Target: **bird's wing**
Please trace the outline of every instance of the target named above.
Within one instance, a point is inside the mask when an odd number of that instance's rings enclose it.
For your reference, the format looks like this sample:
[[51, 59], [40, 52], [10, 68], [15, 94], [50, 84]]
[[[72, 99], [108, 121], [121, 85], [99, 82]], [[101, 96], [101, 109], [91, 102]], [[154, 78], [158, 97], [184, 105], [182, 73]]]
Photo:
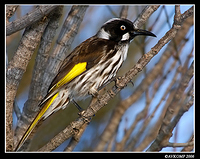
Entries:
[[[78, 66], [77, 69], [81, 68], [82, 66], [86, 68], [85, 69], [83, 72], [88, 70], [98, 63], [107, 50], [106, 51], [104, 50], [108, 44], [109, 43], [108, 40], [96, 38], [97, 37], [91, 37], [85, 41], [80, 45], [74, 49], [74, 50], [71, 54], [66, 57], [61, 66], [58, 73], [52, 82], [49, 88], [50, 91], [55, 84], [56, 84], [68, 74], [76, 65]], [[75, 77], [68, 81], [66, 82], [70, 82], [73, 79], [79, 75], [80, 74], [76, 75], [75, 76]], [[86, 63], [86, 67], [85, 65], [80, 65], [80, 63]], [[113, 44], [112, 47], [114, 47]]]

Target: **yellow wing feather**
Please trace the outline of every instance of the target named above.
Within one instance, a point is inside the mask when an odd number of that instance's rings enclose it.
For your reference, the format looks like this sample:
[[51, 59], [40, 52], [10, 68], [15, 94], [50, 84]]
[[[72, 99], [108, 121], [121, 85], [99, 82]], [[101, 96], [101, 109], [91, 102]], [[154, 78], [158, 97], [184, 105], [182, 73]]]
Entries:
[[16, 148], [17, 151], [22, 145], [31, 133], [32, 131], [39, 121], [44, 114], [55, 99], [57, 97], [58, 93], [56, 94], [52, 97], [50, 98], [46, 104], [47, 105], [44, 105], [42, 109], [35, 118], [25, 133], [19, 143], [17, 147]]
[[74, 66], [69, 73], [56, 84], [51, 88], [49, 92], [53, 90], [53, 91], [62, 86], [66, 83], [70, 82], [70, 81], [85, 71], [86, 69], [87, 62], [82, 62], [84, 63], [79, 63]]

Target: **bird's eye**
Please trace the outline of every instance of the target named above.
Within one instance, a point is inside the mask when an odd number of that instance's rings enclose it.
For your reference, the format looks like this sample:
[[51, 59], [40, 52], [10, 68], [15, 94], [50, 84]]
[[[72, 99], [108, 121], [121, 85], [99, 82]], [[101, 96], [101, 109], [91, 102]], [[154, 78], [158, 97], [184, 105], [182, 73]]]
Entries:
[[123, 32], [126, 28], [124, 25], [121, 25], [120, 28]]

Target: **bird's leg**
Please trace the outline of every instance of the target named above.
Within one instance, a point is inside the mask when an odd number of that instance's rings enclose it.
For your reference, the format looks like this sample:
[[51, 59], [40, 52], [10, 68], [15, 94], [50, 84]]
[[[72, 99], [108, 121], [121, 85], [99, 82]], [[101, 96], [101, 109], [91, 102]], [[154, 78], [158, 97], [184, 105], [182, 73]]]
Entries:
[[79, 106], [77, 102], [73, 99], [72, 100], [71, 99], [72, 103], [76, 106], [79, 111], [78, 115], [81, 117], [83, 117], [85, 122], [89, 124], [91, 120], [91, 118], [87, 118], [82, 115], [85, 113], [85, 110]]
[[89, 124], [91, 120], [91, 117], [87, 118], [89, 117], [84, 117], [85, 110], [80, 107], [77, 102], [73, 99], [71, 100], [74, 105], [76, 106], [79, 111], [78, 116], [79, 114], [79, 116], [84, 118], [84, 122], [88, 123]]
[[[105, 87], [106, 86], [110, 83], [114, 81], [117, 88], [118, 87], [119, 88], [124, 86], [121, 86], [120, 81], [122, 78], [121, 76], [115, 76], [113, 77], [105, 83], [102, 85], [97, 89], [98, 91]], [[134, 87], [134, 84], [132, 80], [130, 80], [130, 82]]]
[[73, 99], [71, 100], [72, 102], [76, 107], [79, 111], [80, 112], [84, 111], [85, 110], [81, 108], [77, 102]]
[[110, 83], [114, 81], [116, 81], [116, 77], [117, 79], [116, 75], [115, 77], [113, 77], [107, 81], [107, 82], [103, 84], [97, 89], [98, 91], [105, 87], [106, 86]]

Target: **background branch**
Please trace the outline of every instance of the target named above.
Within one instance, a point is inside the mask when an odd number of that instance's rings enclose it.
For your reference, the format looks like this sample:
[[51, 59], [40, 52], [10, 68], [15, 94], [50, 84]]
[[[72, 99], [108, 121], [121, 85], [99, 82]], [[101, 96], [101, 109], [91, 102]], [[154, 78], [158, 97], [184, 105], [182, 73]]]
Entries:
[[45, 28], [47, 26], [48, 20], [46, 19], [38, 22], [25, 29], [23, 36], [21, 40], [18, 48], [14, 56], [11, 61], [10, 61], [6, 70], [6, 121], [6, 134], [7, 134], [6, 138], [7, 138], [6, 142], [7, 146], [7, 150], [12, 150], [13, 146], [13, 142], [12, 119], [13, 104], [17, 90], [19, 84], [29, 62], [33, 53], [38, 45]]
[[[159, 151], [164, 147], [168, 146], [169, 144], [168, 140], [172, 135], [172, 133], [171, 133], [174, 128], [184, 113], [189, 110], [189, 109], [193, 104], [193, 99], [192, 97], [189, 103], [185, 105], [180, 105], [179, 107], [178, 101], [179, 101], [180, 97], [183, 93], [183, 92], [186, 88], [190, 80], [193, 76], [194, 69], [193, 62], [183, 78], [180, 84], [180, 85], [175, 94], [175, 98], [173, 99], [171, 103], [168, 107], [167, 111], [163, 120], [163, 124], [162, 124], [158, 135], [156, 139], [147, 150], [148, 151]], [[171, 122], [171, 120], [173, 116], [173, 114], [177, 108], [177, 107], [180, 108], [180, 109], [177, 114]], [[186, 146], [188, 146], [187, 144]]]
[[182, 152], [188, 152], [193, 150], [194, 148], [194, 135], [192, 135], [192, 136], [188, 143], [193, 143], [193, 144], [185, 146], [182, 150]]
[[39, 108], [37, 106], [39, 102], [44, 96], [45, 95], [42, 91], [42, 86], [44, 70], [46, 69], [46, 65], [49, 55], [49, 50], [50, 52], [52, 42], [59, 24], [59, 21], [63, 7], [59, 6], [47, 17], [45, 18], [49, 19], [49, 22], [42, 36], [36, 59], [32, 77], [32, 80], [30, 86], [28, 99], [25, 104], [23, 112], [21, 117], [18, 121], [15, 131], [15, 144], [17, 143], [19, 139], [20, 139], [32, 120], [36, 114]]
[[19, 5], [8, 5], [10, 6], [6, 6], [6, 26], [9, 22], [10, 17], [12, 17], [16, 10], [18, 6]]
[[48, 15], [51, 11], [57, 7], [58, 6], [53, 5], [49, 5], [47, 6], [37, 6], [36, 9], [35, 9], [31, 12], [27, 14], [21, 18], [16, 20], [12, 22], [7, 23], [6, 30], [6, 35], [8, 36], [28, 26], [36, 22], [46, 15]]
[[[181, 96], [186, 88], [190, 80], [193, 76], [193, 71], [194, 73], [193, 67], [193, 63], [192, 63], [189, 70], [188, 71], [180, 83], [180, 85], [175, 94], [175, 96], [171, 103], [168, 107], [167, 111], [163, 120], [163, 124], [162, 124], [158, 135], [156, 139], [151, 145], [148, 149], [147, 151], [159, 151], [161, 150], [172, 135], [171, 133], [173, 129], [179, 120], [180, 118], [186, 110], [184, 112], [181, 108], [180, 111], [181, 111], [178, 116], [176, 116], [174, 120], [175, 120], [173, 123], [171, 120], [176, 110], [177, 109], [182, 105], [178, 104]], [[176, 6], [175, 8], [175, 12], [173, 28], [180, 29], [181, 26], [180, 26], [183, 22], [184, 19], [181, 19], [180, 6]], [[177, 118], [177, 120], [176, 121], [175, 119]], [[171, 123], [170, 125], [170, 121]], [[189, 12], [188, 13], [189, 15]], [[166, 140], [163, 140], [164, 139]]]

